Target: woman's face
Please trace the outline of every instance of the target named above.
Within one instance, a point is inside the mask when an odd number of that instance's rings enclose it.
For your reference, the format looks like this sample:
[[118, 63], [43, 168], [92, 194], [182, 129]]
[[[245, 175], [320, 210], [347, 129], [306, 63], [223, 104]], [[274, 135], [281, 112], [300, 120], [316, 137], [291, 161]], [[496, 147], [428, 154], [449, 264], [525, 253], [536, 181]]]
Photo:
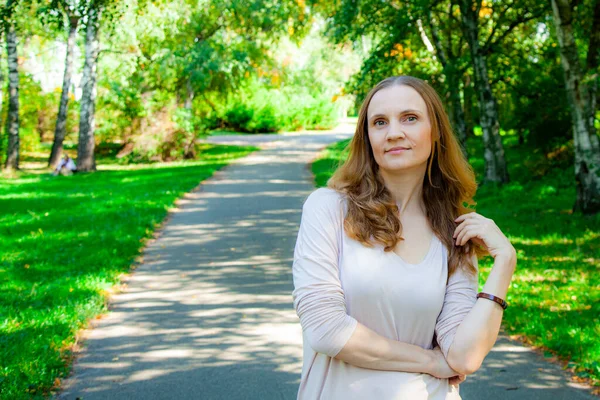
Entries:
[[[422, 172], [426, 169], [427, 161], [431, 153], [431, 127], [425, 102], [419, 93], [410, 86], [402, 85], [393, 85], [377, 92], [372, 98], [367, 111], [367, 117], [368, 135], [375, 159], [380, 169], [391, 174], [402, 171], [407, 172], [411, 170]], [[403, 147], [407, 150], [389, 151], [394, 147]]]

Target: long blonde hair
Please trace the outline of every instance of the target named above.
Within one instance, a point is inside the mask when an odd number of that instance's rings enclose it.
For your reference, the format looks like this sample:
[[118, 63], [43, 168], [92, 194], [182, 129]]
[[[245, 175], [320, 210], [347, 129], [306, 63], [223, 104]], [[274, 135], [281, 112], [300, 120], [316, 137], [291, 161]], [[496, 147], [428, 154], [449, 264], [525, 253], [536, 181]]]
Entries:
[[464, 156], [459, 143], [451, 127], [448, 116], [436, 91], [426, 81], [410, 76], [392, 76], [378, 83], [367, 95], [361, 106], [355, 133], [348, 147], [348, 157], [338, 167], [327, 183], [327, 187], [344, 194], [348, 205], [348, 212], [344, 222], [344, 228], [348, 236], [368, 247], [372, 247], [371, 238], [383, 245], [385, 251], [392, 251], [401, 238], [402, 227], [398, 214], [398, 207], [379, 173], [379, 167], [374, 157], [368, 136], [367, 111], [372, 97], [380, 90], [395, 85], [406, 85], [416, 90], [425, 101], [431, 125], [431, 153], [428, 160], [427, 177], [424, 181], [422, 191], [427, 217], [435, 233], [448, 250], [448, 278], [452, 275], [460, 265], [465, 265], [465, 270], [475, 274], [476, 269], [471, 260], [471, 254], [481, 257], [486, 252], [471, 244], [469, 253], [465, 253], [462, 246], [454, 247], [453, 236], [457, 224], [454, 220], [460, 215], [475, 210], [464, 205], [475, 206], [473, 198], [477, 189], [474, 171]]

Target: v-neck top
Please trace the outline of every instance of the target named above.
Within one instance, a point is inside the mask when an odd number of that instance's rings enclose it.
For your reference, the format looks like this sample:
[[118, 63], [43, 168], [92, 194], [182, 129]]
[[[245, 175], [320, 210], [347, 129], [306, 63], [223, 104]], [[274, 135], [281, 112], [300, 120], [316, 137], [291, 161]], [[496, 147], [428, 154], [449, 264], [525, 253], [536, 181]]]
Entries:
[[393, 251], [385, 252], [383, 244], [375, 243], [372, 249], [345, 235], [343, 221], [347, 211], [345, 196], [330, 188], [318, 188], [310, 194], [303, 204], [301, 220], [294, 251], [293, 268], [293, 303], [303, 331], [303, 364], [300, 384], [297, 396], [298, 400], [308, 399], [345, 400], [361, 399], [398, 400], [425, 400], [460, 399], [459, 388], [449, 384], [448, 379], [441, 379], [425, 373], [377, 370], [362, 368], [334, 358], [349, 340], [359, 322], [386, 338], [432, 349], [437, 342], [446, 357], [457, 328], [474, 305], [478, 287], [477, 277], [460, 268], [448, 279], [448, 251], [442, 241], [434, 234], [426, 257], [417, 264], [408, 263]]

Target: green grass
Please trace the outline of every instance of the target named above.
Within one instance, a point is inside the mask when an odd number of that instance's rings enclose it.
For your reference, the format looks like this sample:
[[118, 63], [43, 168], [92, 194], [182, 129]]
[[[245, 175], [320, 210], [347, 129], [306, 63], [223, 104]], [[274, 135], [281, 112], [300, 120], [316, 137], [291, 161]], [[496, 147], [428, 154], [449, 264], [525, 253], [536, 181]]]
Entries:
[[[517, 268], [507, 295], [508, 308], [503, 317], [503, 328], [506, 333], [545, 351], [546, 356], [556, 355], [568, 369], [584, 380], [589, 378], [591, 385], [600, 386], [600, 285], [600, 214], [590, 217], [570, 213], [576, 196], [571, 148], [565, 146], [552, 154], [549, 161], [538, 149], [519, 147], [515, 136], [505, 134], [503, 138], [511, 182], [503, 187], [481, 185], [476, 196], [477, 212], [494, 220], [518, 252]], [[349, 140], [331, 145], [312, 166], [317, 187], [324, 186], [340, 160], [347, 156], [344, 150]], [[468, 141], [469, 159], [481, 183], [484, 165], [481, 138], [475, 137]], [[487, 257], [480, 261], [480, 290], [492, 268], [492, 257]]]
[[[121, 166], [112, 164], [95, 173], [53, 177], [46, 173], [24, 173], [13, 179], [0, 179], [0, 359], [0, 397], [4, 399], [41, 398], [50, 394], [69, 373], [75, 334], [91, 318], [106, 311], [106, 297], [122, 273], [127, 273], [146, 241], [164, 218], [175, 200], [234, 159], [258, 149], [254, 147], [203, 145], [199, 147], [199, 160], [164, 164]], [[34, 163], [39, 155], [23, 158]]]

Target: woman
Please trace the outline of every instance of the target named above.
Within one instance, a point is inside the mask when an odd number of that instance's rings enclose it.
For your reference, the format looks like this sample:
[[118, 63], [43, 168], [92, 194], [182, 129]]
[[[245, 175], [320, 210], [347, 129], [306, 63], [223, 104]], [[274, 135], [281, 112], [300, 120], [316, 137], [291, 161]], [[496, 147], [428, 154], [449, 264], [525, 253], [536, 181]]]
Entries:
[[[414, 77], [398, 76], [382, 80], [367, 96], [360, 110], [356, 131], [350, 145], [349, 157], [328, 182], [328, 187], [314, 190], [305, 201], [294, 254], [293, 271], [293, 302], [303, 330], [304, 350], [303, 367], [298, 399], [376, 399], [381, 400], [460, 399], [458, 384], [478, 369], [496, 341], [504, 309], [506, 293], [516, 266], [516, 251], [493, 221], [464, 206], [472, 204], [477, 185], [474, 174], [453, 133], [439, 96], [427, 83]], [[494, 258], [494, 265], [482, 292], [478, 293], [478, 258], [487, 254]]]
[[53, 172], [54, 177], [55, 176], [59, 174], [64, 175], [70, 175], [77, 172], [77, 169], [75, 164], [73, 160], [66, 154], [65, 154], [63, 158], [59, 164], [58, 164]]

